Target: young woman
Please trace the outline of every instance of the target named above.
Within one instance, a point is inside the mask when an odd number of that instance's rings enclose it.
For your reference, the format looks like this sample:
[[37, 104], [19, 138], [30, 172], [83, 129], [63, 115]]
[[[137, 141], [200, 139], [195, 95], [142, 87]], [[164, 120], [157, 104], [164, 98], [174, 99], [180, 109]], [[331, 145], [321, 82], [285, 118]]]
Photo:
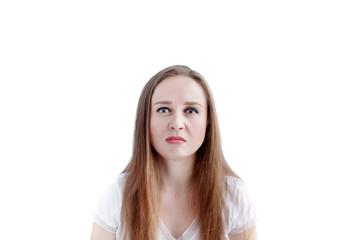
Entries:
[[230, 168], [224, 158], [221, 147], [220, 136], [214, 102], [209, 88], [203, 77], [195, 71], [185, 66], [176, 65], [164, 69], [151, 78], [145, 86], [139, 100], [136, 117], [133, 152], [131, 160], [125, 170], [120, 174], [101, 199], [95, 214], [91, 240], [118, 240], [122, 239], [137, 240], [200, 240], [239, 239], [243, 240], [256, 239], [255, 220], [255, 209], [247, 194], [244, 184], [241, 180]]

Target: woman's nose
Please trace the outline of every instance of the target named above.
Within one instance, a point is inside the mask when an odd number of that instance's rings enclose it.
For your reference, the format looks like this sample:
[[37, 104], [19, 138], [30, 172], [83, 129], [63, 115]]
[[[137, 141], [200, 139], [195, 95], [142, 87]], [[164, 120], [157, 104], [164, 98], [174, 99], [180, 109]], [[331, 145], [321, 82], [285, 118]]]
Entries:
[[185, 123], [184, 125], [184, 121], [180, 115], [181, 114], [176, 114], [171, 120], [169, 124], [169, 128], [173, 130], [179, 130], [184, 129]]

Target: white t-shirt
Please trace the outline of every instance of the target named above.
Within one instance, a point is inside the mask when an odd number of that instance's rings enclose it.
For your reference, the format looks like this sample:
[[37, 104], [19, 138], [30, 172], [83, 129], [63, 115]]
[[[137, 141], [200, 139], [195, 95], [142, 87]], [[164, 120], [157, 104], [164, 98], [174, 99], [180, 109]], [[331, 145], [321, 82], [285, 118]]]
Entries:
[[[237, 234], [250, 228], [255, 225], [256, 217], [255, 208], [247, 193], [246, 188], [241, 180], [227, 175], [226, 180], [228, 186], [228, 190], [226, 200], [226, 210], [223, 215], [224, 221], [224, 239], [229, 240], [228, 234]], [[116, 233], [116, 240], [122, 240], [124, 239], [120, 232], [120, 221], [123, 191], [127, 175], [127, 173], [121, 173], [115, 180], [100, 199], [94, 213], [94, 221], [104, 229], [112, 233]], [[178, 240], [196, 240], [200, 239], [200, 229], [198, 223], [198, 217], [196, 216], [192, 223]], [[161, 219], [159, 220], [158, 235], [157, 240], [177, 240], [169, 233]]]

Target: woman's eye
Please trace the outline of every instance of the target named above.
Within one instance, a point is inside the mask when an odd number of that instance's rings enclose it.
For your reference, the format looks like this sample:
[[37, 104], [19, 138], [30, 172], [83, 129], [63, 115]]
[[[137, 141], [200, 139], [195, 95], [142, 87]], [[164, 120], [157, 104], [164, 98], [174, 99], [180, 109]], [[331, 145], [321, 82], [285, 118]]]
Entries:
[[199, 112], [194, 108], [189, 108], [185, 111], [187, 112], [185, 113], [194, 114]]
[[168, 113], [169, 111], [169, 109], [165, 107], [162, 107], [158, 109], [157, 112], [164, 113]]

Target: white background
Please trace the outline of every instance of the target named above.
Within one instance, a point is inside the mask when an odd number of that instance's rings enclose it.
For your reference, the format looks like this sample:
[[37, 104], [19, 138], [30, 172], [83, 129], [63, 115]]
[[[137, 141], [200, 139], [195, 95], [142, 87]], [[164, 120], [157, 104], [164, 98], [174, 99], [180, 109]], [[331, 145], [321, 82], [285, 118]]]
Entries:
[[101, 193], [128, 162], [131, 154], [136, 106], [142, 87], [150, 77], [163, 68], [175, 64], [185, 64], [200, 72], [210, 84], [216, 101], [225, 155], [231, 166], [244, 180], [256, 205], [258, 213], [258, 230], [260, 239], [292, 240], [303, 239], [360, 239], [359, 226], [360, 206], [359, 186], [360, 134], [360, 69], [360, 11], [357, 1], [278, 1], [202, 1], [88, 1], [71, 0], [55, 1], [5, 1], [0, 4], [0, 239], [89, 239], [92, 225], [92, 211]]

